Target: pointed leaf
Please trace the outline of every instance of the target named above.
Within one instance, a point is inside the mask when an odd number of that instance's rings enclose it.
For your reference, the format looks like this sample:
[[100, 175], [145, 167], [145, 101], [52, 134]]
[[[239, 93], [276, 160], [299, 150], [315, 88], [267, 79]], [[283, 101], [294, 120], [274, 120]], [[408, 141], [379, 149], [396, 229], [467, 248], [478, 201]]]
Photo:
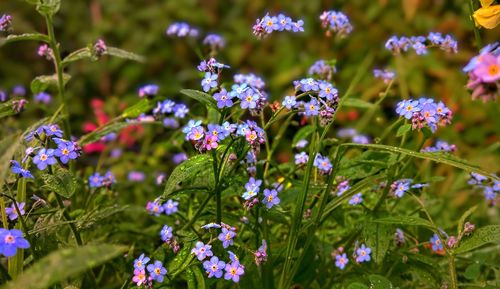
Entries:
[[367, 246], [372, 249], [372, 256], [375, 262], [378, 264], [382, 263], [383, 260], [391, 242], [392, 238], [391, 238], [393, 231], [392, 226], [386, 224], [380, 223], [368, 223], [365, 227], [364, 234], [365, 234]]
[[459, 254], [467, 252], [475, 249], [489, 243], [496, 243], [496, 244], [500, 243], [500, 225], [490, 225], [478, 229], [473, 232], [471, 236], [467, 236], [462, 239], [458, 247], [454, 252], [455, 254]]
[[53, 191], [58, 194], [66, 198], [70, 198], [76, 191], [78, 187], [78, 179], [68, 170], [60, 168], [60, 169], [55, 170], [53, 174], [49, 174], [47, 173], [42, 175], [42, 178], [47, 189]]
[[123, 111], [122, 116], [125, 118], [136, 118], [140, 116], [142, 114], [150, 110], [151, 110], [152, 106], [153, 106], [152, 101], [146, 98], [143, 99], [131, 106], [127, 108]]
[[109, 45], [104, 53], [104, 54], [117, 57], [120, 58], [127, 59], [139, 62], [145, 62], [145, 57], [119, 48], [113, 47], [109, 47]]
[[485, 171], [476, 166], [470, 165], [464, 160], [455, 157], [451, 155], [438, 154], [432, 153], [424, 153], [412, 151], [410, 150], [392, 146], [376, 144], [365, 144], [347, 143], [340, 146], [355, 147], [364, 148], [368, 149], [381, 150], [393, 152], [402, 154], [417, 158], [426, 159], [456, 167], [460, 169], [464, 170], [468, 172], [475, 172], [493, 179], [500, 181], [500, 177]]
[[387, 217], [374, 220], [372, 221], [375, 223], [391, 224], [404, 225], [418, 226], [422, 226], [434, 229], [433, 225], [428, 221], [424, 219], [418, 217], [402, 216], [396, 216], [394, 217]]
[[399, 137], [403, 136], [404, 135], [411, 130], [412, 126], [412, 124], [405, 124], [401, 126], [400, 126], [397, 131], [396, 136]]
[[49, 37], [46, 35], [38, 33], [25, 33], [27, 34], [10, 35], [4, 38], [0, 38], [0, 46], [2, 46], [6, 44], [15, 42], [20, 41], [35, 41], [49, 43]]
[[371, 287], [369, 288], [378, 289], [392, 289], [393, 287], [392, 283], [386, 277], [379, 275], [378, 275], [372, 274], [374, 275], [369, 275], [368, 279], [369, 279], [371, 283]]
[[[58, 83], [57, 73], [52, 75], [45, 75], [39, 76], [32, 80], [31, 85], [31, 90], [33, 94], [37, 94], [44, 91], [50, 87], [57, 87]], [[70, 80], [71, 76], [68, 74], [63, 74], [63, 78], [64, 86]]]
[[64, 249], [54, 252], [39, 260], [16, 279], [4, 285], [1, 289], [44, 289], [63, 281], [71, 277], [76, 276], [92, 268], [102, 264], [118, 256], [128, 249], [124, 246], [104, 244], [100, 245], [90, 245], [79, 247]]
[[208, 170], [212, 170], [212, 157], [207, 154], [201, 154], [190, 158], [182, 163], [173, 170], [166, 183], [163, 195], [163, 198], [168, 198], [169, 196], [180, 183], [199, 174], [200, 172]]
[[206, 93], [200, 91], [188, 89], [184, 89], [180, 91], [180, 92], [185, 95], [196, 100], [197, 101], [205, 105], [205, 107], [210, 108], [208, 107], [218, 110], [218, 108], [216, 102], [212, 96]]
[[82, 48], [75, 51], [71, 53], [63, 59], [62, 64], [63, 65], [69, 64], [69, 63], [84, 59], [90, 59], [92, 58], [92, 54], [89, 48], [85, 47], [87, 48]]

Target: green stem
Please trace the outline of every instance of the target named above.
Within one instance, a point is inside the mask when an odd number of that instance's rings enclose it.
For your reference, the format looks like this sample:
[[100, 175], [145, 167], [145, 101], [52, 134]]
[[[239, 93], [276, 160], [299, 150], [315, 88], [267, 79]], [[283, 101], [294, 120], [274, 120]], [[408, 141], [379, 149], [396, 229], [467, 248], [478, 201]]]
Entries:
[[470, 0], [469, 3], [470, 15], [470, 19], [472, 23], [474, 33], [477, 47], [479, 50], [482, 46], [482, 43], [480, 34], [479, 30], [476, 25], [473, 17], [474, 11], [475, 10], [473, 0]]
[[211, 193], [210, 195], [209, 193], [208, 195], [205, 199], [200, 205], [200, 206], [193, 216], [186, 225], [183, 226], [181, 230], [184, 230], [191, 227], [197, 219], [201, 214], [212, 197]]
[[449, 253], [448, 258], [449, 270], [451, 285], [450, 289], [457, 289], [458, 287], [457, 275], [456, 270], [455, 259], [454, 255], [450, 254]]
[[69, 222], [68, 224], [75, 238], [76, 242], [78, 246], [82, 246], [83, 244], [81, 237], [74, 223], [73, 224], [73, 220], [67, 211], [64, 205], [62, 198], [56, 193], [54, 193], [59, 207], [63, 210], [63, 216], [65, 220]]
[[217, 155], [215, 151], [215, 150], [212, 151], [213, 161], [213, 166], [215, 182], [215, 186], [216, 206], [216, 222], [220, 224], [222, 220], [222, 212], [221, 193], [219, 187], [219, 178], [217, 160]]
[[[8, 272], [11, 277], [14, 278], [23, 271], [24, 250], [19, 250], [15, 256], [9, 259], [8, 266]], [[25, 202], [26, 198], [26, 178], [22, 178], [18, 180], [17, 186], [17, 190], [16, 201], [19, 203]], [[19, 223], [14, 226], [18, 229], [22, 229], [22, 225], [23, 224]]]
[[406, 80], [406, 74], [403, 72], [405, 71], [403, 65], [403, 59], [401, 55], [397, 55], [395, 58], [396, 64], [397, 73], [398, 75], [400, 92], [403, 99], [408, 99], [409, 97], [409, 91], [408, 84]]
[[49, 39], [49, 44], [53, 52], [54, 67], [57, 77], [57, 83], [58, 93], [60, 104], [63, 108], [64, 113], [66, 116], [64, 119], [63, 126], [64, 134], [67, 139], [70, 139], [71, 133], [70, 123], [68, 109], [66, 102], [65, 94], [64, 89], [64, 85], [63, 67], [61, 63], [61, 57], [58, 43], [55, 36], [52, 18], [52, 16], [45, 16], [47, 28]]

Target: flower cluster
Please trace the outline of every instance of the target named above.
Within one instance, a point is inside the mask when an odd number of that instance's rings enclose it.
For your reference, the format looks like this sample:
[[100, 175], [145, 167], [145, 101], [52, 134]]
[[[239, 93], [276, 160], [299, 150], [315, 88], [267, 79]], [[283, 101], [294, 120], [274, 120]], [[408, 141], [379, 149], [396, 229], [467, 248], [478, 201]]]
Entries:
[[450, 144], [444, 141], [440, 140], [438, 140], [434, 146], [429, 146], [421, 150], [423, 152], [454, 152], [458, 149], [457, 148], [455, 144]]
[[391, 70], [385, 69], [374, 69], [373, 72], [374, 77], [377, 78], [381, 79], [383, 80], [385, 84], [389, 84], [395, 77], [395, 72]]
[[18, 249], [26, 249], [30, 247], [29, 243], [23, 236], [22, 231], [15, 229], [10, 230], [4, 228], [0, 228], [0, 253], [7, 257], [11, 257], [15, 255]]
[[190, 25], [184, 22], [174, 22], [168, 27], [166, 31], [166, 35], [170, 36], [185, 37], [198, 37], [199, 33], [199, 30], [190, 26]]
[[315, 167], [319, 170], [319, 172], [325, 175], [329, 174], [332, 168], [332, 165], [328, 157], [326, 156], [322, 156], [322, 155], [318, 153], [315, 158], [313, 165]]
[[221, 35], [215, 34], [207, 34], [203, 41], [203, 44], [208, 46], [213, 50], [220, 50], [224, 48], [225, 44], [226, 44], [224, 39]]
[[115, 183], [116, 183], [116, 180], [114, 175], [109, 171], [102, 175], [101, 175], [97, 172], [96, 172], [88, 178], [89, 185], [92, 188], [109, 187]]
[[446, 52], [451, 53], [457, 53], [458, 50], [457, 45], [457, 41], [450, 35], [446, 35], [443, 37], [441, 33], [435, 32], [430, 32], [427, 37], [423, 36], [401, 37], [393, 36], [388, 39], [385, 44], [385, 48], [390, 51], [394, 54], [399, 54], [408, 51], [410, 48], [414, 50], [417, 55], [424, 55], [428, 53], [428, 48], [433, 47], [438, 47]]
[[[357, 240], [353, 254], [353, 257], [357, 263], [369, 262], [371, 259], [371, 249], [364, 244], [362, 244], [359, 248]], [[341, 270], [344, 270], [346, 265], [350, 262], [345, 251], [344, 247], [340, 247], [335, 250], [331, 253], [332, 258], [335, 258], [335, 266]]]
[[316, 80], [312, 78], [304, 78], [306, 79], [297, 80], [293, 82], [297, 94], [302, 97], [307, 95], [310, 97], [309, 101], [298, 100], [298, 96], [286, 96], [281, 104], [288, 109], [297, 109], [301, 115], [305, 115], [306, 117], [319, 116], [321, 125], [326, 125], [331, 122], [339, 102], [338, 91], [331, 83], [321, 80]]
[[159, 86], [154, 84], [148, 84], [143, 86], [138, 89], [138, 95], [140, 98], [147, 97], [153, 97], [157, 95], [159, 90]]
[[179, 123], [178, 119], [184, 119], [189, 112], [189, 108], [185, 104], [181, 103], [177, 103], [169, 99], [166, 99], [162, 101], [158, 101], [156, 106], [152, 111], [154, 118], [158, 120], [162, 120], [164, 126], [171, 128], [179, 128]]
[[202, 126], [201, 121], [190, 120], [186, 126], [182, 130], [186, 136], [186, 140], [190, 140], [194, 144], [195, 148], [202, 152], [203, 152], [218, 148], [220, 142], [230, 136], [237, 137], [244, 137], [249, 144], [255, 149], [265, 142], [265, 133], [263, 129], [258, 126], [254, 121], [248, 120], [245, 122], [238, 124], [232, 124], [228, 122], [224, 122], [222, 125], [214, 124], [208, 124], [206, 128]]
[[412, 121], [412, 129], [420, 129], [426, 126], [430, 128], [432, 132], [436, 131], [438, 125], [442, 126], [451, 123], [452, 112], [443, 102], [435, 103], [433, 99], [423, 97], [417, 100], [410, 99], [404, 100], [398, 103], [396, 109], [396, 113], [405, 118]]
[[289, 17], [283, 14], [280, 14], [276, 16], [272, 16], [267, 14], [261, 19], [257, 19], [256, 23], [253, 27], [253, 34], [257, 36], [258, 38], [262, 38], [270, 34], [274, 31], [282, 31], [303, 32], [304, 30], [303, 26], [304, 22], [303, 20], [294, 21]]
[[477, 189], [482, 190], [485, 198], [491, 205], [495, 205], [498, 201], [500, 192], [500, 181], [491, 179], [487, 177], [477, 173], [470, 173], [470, 179], [468, 180], [468, 184], [473, 185]]
[[94, 44], [92, 47], [92, 53], [95, 57], [99, 58], [100, 57], [106, 53], [108, 49], [106, 44], [103, 39], [98, 39]]
[[332, 32], [342, 38], [345, 37], [351, 33], [353, 29], [353, 27], [349, 21], [349, 19], [344, 13], [337, 11], [329, 10], [331, 11], [325, 11], [320, 15], [320, 19], [322, 23], [322, 27], [326, 30], [326, 35], [329, 36], [333, 33]]
[[469, 78], [466, 88], [472, 91], [471, 95], [473, 99], [481, 99], [485, 102], [495, 100], [500, 94], [500, 43], [496, 42], [497, 43], [490, 44], [481, 49], [480, 54], [472, 58], [464, 68], [463, 71], [467, 73]]
[[345, 192], [351, 188], [350, 183], [349, 185], [349, 180], [343, 180], [338, 183], [336, 189], [336, 195], [339, 196], [340, 196]]
[[39, 47], [37, 52], [38, 56], [43, 57], [50, 61], [51, 60], [52, 60], [54, 56], [53, 51], [47, 44], [43, 44], [40, 46]]
[[41, 103], [46, 104], [46, 105], [51, 103], [52, 99], [52, 96], [49, 94], [45, 92], [40, 92], [40, 93], [33, 95], [33, 99], [35, 103]]
[[[211, 245], [198, 241], [191, 252], [199, 261], [203, 262], [203, 267], [207, 274], [208, 278], [216, 278], [218, 279], [224, 277], [225, 280], [232, 280], [235, 284], [239, 282], [240, 278], [245, 272], [245, 266], [241, 264], [237, 256], [232, 251], [227, 251], [230, 262], [223, 262], [219, 257], [215, 256], [211, 249]], [[221, 230], [217, 238], [221, 243], [223, 248], [225, 249], [233, 245], [233, 240], [236, 236], [236, 228], [235, 228], [223, 223], [219, 224], [211, 223], [201, 227], [205, 229], [211, 229], [213, 228]], [[264, 255], [260, 255], [261, 261], [266, 252], [262, 247], [258, 249], [260, 252], [264, 251]]]
[[159, 198], [155, 200], [147, 203], [146, 208], [146, 209], [151, 215], [158, 216], [163, 213], [167, 214], [165, 215], [170, 215], [174, 214], [178, 211], [178, 207], [179, 203], [176, 201], [168, 199], [164, 204], [160, 204]]
[[0, 18], [0, 32], [8, 32], [11, 26], [12, 19], [11, 15], [5, 14], [3, 14]]
[[407, 192], [411, 189], [416, 189], [429, 186], [425, 183], [420, 183], [412, 184], [414, 180], [410, 179], [401, 179], [393, 182], [390, 187], [390, 193], [395, 196], [399, 198], [402, 198], [406, 192]]
[[343, 129], [339, 129], [337, 133], [337, 137], [343, 139], [350, 139], [352, 142], [362, 144], [367, 144], [371, 142], [371, 140], [369, 136], [358, 133], [357, 129], [351, 128], [341, 128]]
[[145, 285], [151, 289], [153, 285], [152, 282], [155, 281], [159, 283], [163, 283], [164, 277], [167, 273], [167, 269], [163, 266], [162, 262], [157, 260], [153, 263], [148, 264], [151, 259], [143, 254], [141, 254], [138, 258], [134, 260], [134, 275], [132, 281], [138, 286]]
[[336, 73], [335, 61], [333, 61], [317, 60], [308, 70], [308, 75], [312, 77], [317, 77], [324, 80], [331, 81], [334, 73]]

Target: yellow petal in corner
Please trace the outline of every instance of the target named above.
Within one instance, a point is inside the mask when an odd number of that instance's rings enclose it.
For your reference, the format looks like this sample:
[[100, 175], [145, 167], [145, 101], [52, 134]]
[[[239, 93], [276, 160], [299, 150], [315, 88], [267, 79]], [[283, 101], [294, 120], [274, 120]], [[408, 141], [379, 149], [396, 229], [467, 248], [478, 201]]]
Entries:
[[485, 8], [490, 6], [495, 0], [480, 0], [481, 4], [482, 7]]
[[[495, 5], [485, 8], [481, 8], [475, 11], [473, 15], [474, 20], [477, 26], [481, 26], [488, 29], [492, 29], [499, 25], [500, 23], [500, 5]], [[489, 1], [484, 1], [487, 2]]]

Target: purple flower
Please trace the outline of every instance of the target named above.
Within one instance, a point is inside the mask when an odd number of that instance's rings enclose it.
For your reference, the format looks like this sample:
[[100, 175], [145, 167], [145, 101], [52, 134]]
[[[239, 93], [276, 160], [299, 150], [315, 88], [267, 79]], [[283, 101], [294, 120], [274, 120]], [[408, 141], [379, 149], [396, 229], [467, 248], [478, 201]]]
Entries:
[[74, 159], [78, 158], [79, 154], [79, 150], [77, 146], [74, 142], [61, 139], [54, 139], [59, 147], [54, 151], [54, 155], [58, 157], [63, 164], [67, 164], [68, 163], [70, 159]]
[[16, 160], [11, 160], [11, 172], [15, 174], [17, 174], [23, 177], [24, 178], [34, 178], [30, 171], [27, 169], [23, 169], [19, 162], [15, 161]]
[[320, 106], [319, 102], [314, 98], [313, 99], [312, 97], [310, 102], [306, 102], [304, 103], [305, 113], [306, 116], [315, 116], [319, 114], [319, 110]]
[[267, 205], [265, 206], [269, 209], [271, 208], [275, 205], [278, 205], [280, 202], [280, 200], [278, 196], [277, 197], [278, 193], [275, 189], [270, 190], [268, 189], [264, 189], [263, 194], [264, 192], [264, 196], [263, 203]]
[[218, 239], [222, 242], [223, 248], [226, 248], [233, 244], [233, 239], [236, 235], [236, 233], [232, 230], [228, 230], [228, 229], [223, 227], [222, 230], [222, 232], [218, 235]]
[[262, 185], [262, 180], [257, 180], [252, 177], [249, 180], [249, 182], [245, 184], [245, 192], [242, 196], [245, 200], [249, 200], [256, 196], [260, 189], [261, 183]]
[[335, 256], [336, 259], [335, 266], [341, 269], [342, 270], [344, 269], [346, 265], [349, 261], [347, 257], [346, 253], [343, 253], [341, 256], [340, 254]]
[[307, 78], [299, 80], [299, 84], [300, 90], [304, 92], [313, 91], [318, 91], [319, 89], [319, 83], [315, 80], [312, 78]]
[[159, 216], [164, 211], [164, 207], [157, 202], [156, 200], [152, 202], [148, 202], [146, 206], [146, 210], [152, 215], [155, 216]]
[[361, 203], [363, 199], [362, 198], [362, 193], [358, 193], [356, 194], [349, 200], [349, 204], [352, 205], [356, 205]]
[[244, 267], [237, 261], [232, 261], [234, 262], [225, 265], [225, 269], [226, 273], [224, 275], [224, 279], [227, 280], [231, 280], [236, 283], [238, 283], [240, 278], [240, 276], [244, 274]]
[[8, 31], [11, 25], [12, 19], [11, 15], [5, 14], [0, 17], [0, 32]]
[[138, 171], [130, 171], [128, 174], [128, 180], [134, 182], [141, 182], [145, 180], [145, 176], [144, 172]]
[[480, 79], [484, 82], [489, 83], [493, 83], [500, 80], [500, 55], [496, 56], [491, 54], [487, 54], [482, 56], [481, 61], [478, 65], [474, 70], [474, 74]]
[[102, 177], [98, 172], [95, 172], [94, 174], [89, 177], [89, 183], [90, 187], [95, 187], [93, 188], [101, 187], [102, 185], [103, 178]]
[[285, 96], [285, 97], [282, 103], [283, 106], [290, 110], [291, 109], [295, 106], [297, 102], [296, 101], [296, 97], [294, 96]]
[[178, 153], [173, 155], [172, 160], [174, 163], [175, 164], [179, 164], [183, 162], [188, 159], [188, 158], [186, 153]]
[[18, 248], [23, 249], [29, 248], [30, 246], [29, 242], [23, 238], [23, 234], [22, 231], [15, 229], [10, 230], [2, 228], [0, 228], [0, 253], [7, 257], [13, 257], [16, 253]]
[[41, 92], [37, 94], [36, 94], [33, 96], [34, 100], [34, 102], [46, 104], [50, 104], [52, 99], [52, 96], [49, 94], [45, 92]]
[[167, 272], [166, 268], [164, 268], [161, 261], [156, 261], [152, 264], [149, 264], [147, 267], [148, 272], [150, 273], [150, 277], [154, 280], [158, 282], [163, 282], [164, 276], [165, 274], [166, 276]]
[[178, 205], [179, 203], [175, 201], [169, 199], [164, 205], [163, 203], [163, 208], [166, 215], [171, 215], [177, 212], [178, 210]]
[[192, 27], [188, 24], [184, 22], [174, 22], [167, 28], [166, 33], [168, 36], [187, 37], [196, 37], [199, 35], [199, 31], [195, 28]]
[[319, 85], [320, 92], [319, 93], [319, 97], [325, 98], [329, 101], [331, 101], [338, 98], [338, 91], [337, 89], [333, 87], [333, 85], [325, 81], [321, 81]]
[[304, 27], [303, 29], [304, 22], [303, 20], [299, 20], [297, 21], [292, 23], [292, 31], [295, 32], [304, 32]]
[[205, 133], [204, 128], [200, 126], [196, 126], [198, 127], [193, 127], [189, 133], [188, 133], [187, 137], [191, 140], [199, 140], [204, 137]]
[[209, 72], [206, 72], [204, 78], [201, 83], [203, 90], [203, 91], [207, 92], [216, 87], [217, 85], [218, 74], [213, 73]]
[[134, 268], [138, 270], [143, 270], [145, 269], [145, 265], [150, 261], [150, 258], [146, 256], [144, 255], [146, 254], [141, 254], [138, 258], [134, 260]]
[[395, 77], [395, 72], [390, 70], [384, 69], [385, 70], [378, 69], [374, 69], [373, 72], [373, 74], [375, 78], [379, 78], [383, 80], [385, 84], [389, 84]]
[[262, 244], [254, 254], [254, 259], [257, 266], [267, 261], [267, 244], [265, 240], [262, 240]]
[[[12, 203], [10, 207], [6, 207], [5, 210], [8, 217], [11, 221], [16, 220], [18, 217], [18, 213], [16, 209], [16, 207], [14, 203]], [[21, 216], [25, 214], [25, 209], [24, 211], [25, 203], [26, 202], [20, 202], [22, 203], [17, 203], [17, 205], [21, 214]]]
[[60, 138], [63, 136], [63, 132], [58, 125], [54, 124], [49, 125], [43, 126], [41, 127], [47, 136], [55, 136], [59, 138]]
[[356, 250], [356, 262], [360, 263], [363, 262], [369, 262], [371, 259], [370, 255], [371, 253], [371, 248], [365, 246], [365, 244], [362, 244], [361, 247]]
[[107, 46], [103, 39], [98, 39], [95, 43], [93, 47], [93, 52], [96, 57], [101, 57], [107, 50]]
[[431, 237], [430, 241], [431, 245], [433, 251], [437, 252], [441, 250], [443, 250], [443, 245], [441, 240], [437, 234], [435, 234]]
[[214, 50], [218, 49], [222, 49], [225, 45], [225, 41], [223, 37], [221, 35], [215, 34], [209, 34], [204, 38], [203, 43], [204, 45], [208, 45], [209, 46]]
[[248, 109], [246, 108], [252, 109], [256, 108], [257, 104], [257, 99], [258, 101], [260, 97], [258, 93], [253, 89], [249, 88], [244, 91], [240, 96], [241, 104], [240, 102], [240, 107], [243, 109]]
[[219, 261], [219, 257], [214, 256], [208, 261], [203, 262], [203, 266], [207, 273], [209, 278], [215, 277], [216, 278], [221, 278], [223, 273], [222, 271], [225, 267], [225, 262], [221, 261]]
[[353, 29], [352, 25], [350, 23], [348, 17], [344, 13], [336, 11], [330, 10], [332, 11], [325, 11], [321, 14], [320, 19], [322, 22], [322, 27], [327, 29], [327, 34], [331, 31], [335, 33], [340, 37], [344, 37], [351, 33]]
[[165, 242], [166, 242], [172, 238], [173, 237], [172, 228], [165, 224], [160, 232], [161, 239]]
[[328, 174], [332, 168], [332, 165], [330, 161], [327, 156], [322, 156], [321, 154], [317, 154], [315, 159], [313, 165], [318, 168], [319, 171], [324, 174]]
[[220, 92], [214, 94], [214, 98], [217, 102], [217, 104], [218, 108], [231, 107], [233, 106], [232, 96], [228, 95], [227, 91], [223, 88], [220, 91]]
[[177, 104], [173, 107], [174, 115], [175, 117], [180, 118], [185, 118], [186, 114], [190, 111], [189, 110], [185, 104]]
[[43, 170], [49, 165], [53, 165], [57, 163], [57, 162], [54, 156], [54, 149], [46, 149], [44, 148], [39, 150], [37, 155], [33, 158], [33, 163], [36, 164], [39, 170]]
[[206, 245], [202, 242], [198, 241], [195, 246], [192, 250], [191, 253], [195, 255], [198, 259], [200, 261], [202, 261], [207, 257], [213, 256], [213, 252], [211, 250], [211, 245]]
[[307, 153], [306, 152], [302, 152], [295, 155], [295, 164], [298, 165], [302, 165], [307, 164], [309, 157]]
[[345, 192], [350, 189], [349, 181], [347, 180], [340, 182], [337, 187], [337, 191], [336, 195], [339, 196], [340, 196]]

